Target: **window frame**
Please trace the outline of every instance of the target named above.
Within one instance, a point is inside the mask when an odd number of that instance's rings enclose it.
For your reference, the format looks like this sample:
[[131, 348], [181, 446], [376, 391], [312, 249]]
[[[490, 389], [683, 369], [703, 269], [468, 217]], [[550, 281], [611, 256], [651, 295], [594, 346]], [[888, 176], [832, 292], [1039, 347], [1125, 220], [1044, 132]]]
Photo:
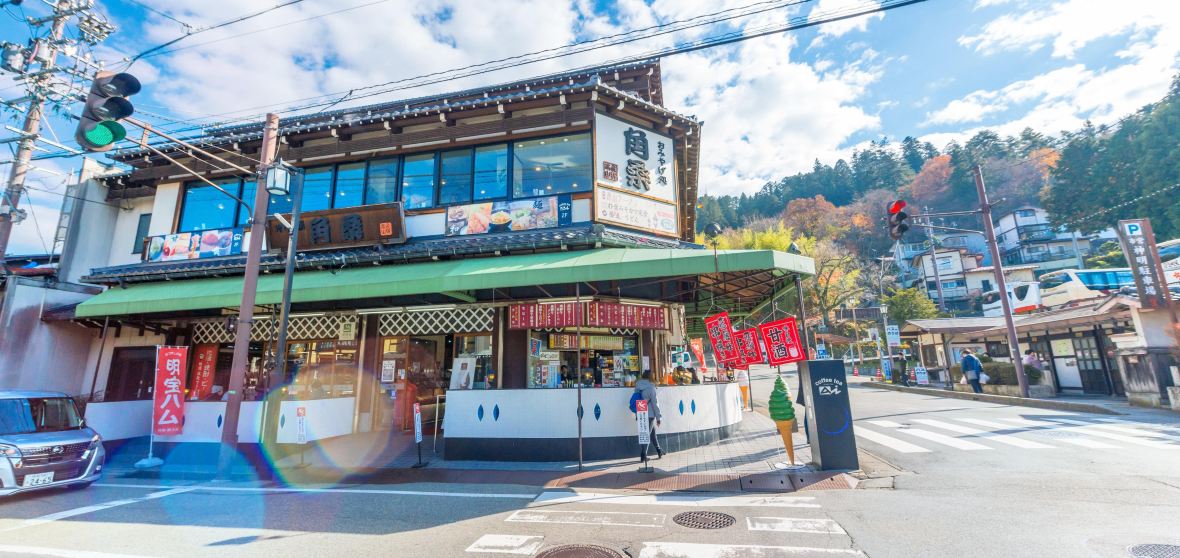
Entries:
[[151, 213], [139, 213], [136, 234], [136, 238], [132, 248], [132, 255], [142, 255], [144, 251], [145, 239], [150, 237], [150, 229]]
[[[213, 188], [211, 185], [201, 180], [191, 180], [183, 183], [179, 199], [175, 230], [175, 234], [208, 230], [222, 230], [220, 229], [186, 229], [182, 227], [184, 220], [185, 212], [188, 208], [189, 204], [186, 196], [193, 187], [200, 187]], [[239, 212], [241, 211], [244, 205], [236, 200], [229, 199], [234, 205], [233, 215], [231, 219], [231, 226], [228, 228], [237, 228], [240, 216]], [[244, 178], [237, 175], [237, 188], [236, 192], [230, 192], [241, 198], [244, 186]], [[228, 180], [227, 178], [213, 180], [214, 183], [218, 180]], [[244, 228], [249, 228], [245, 225], [240, 225]]]

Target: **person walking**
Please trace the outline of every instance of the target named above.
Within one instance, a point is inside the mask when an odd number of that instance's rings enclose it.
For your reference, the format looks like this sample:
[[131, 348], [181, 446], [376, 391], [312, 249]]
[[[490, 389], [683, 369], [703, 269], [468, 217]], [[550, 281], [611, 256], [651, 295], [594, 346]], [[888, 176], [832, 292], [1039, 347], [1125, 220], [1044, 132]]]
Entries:
[[967, 381], [971, 386], [974, 393], [982, 393], [982, 389], [980, 381], [982, 370], [982, 364], [978, 357], [975, 356], [970, 349], [962, 349], [961, 368], [963, 374]]
[[662, 422], [662, 414], [658, 403], [656, 386], [652, 381], [652, 371], [644, 370], [639, 381], [635, 384], [635, 390], [640, 393], [642, 398], [647, 401], [648, 409], [648, 424], [650, 436], [650, 444], [641, 446], [640, 455], [641, 462], [646, 461], [649, 446], [656, 450], [658, 458], [662, 458], [664, 453], [659, 444], [656, 429]]

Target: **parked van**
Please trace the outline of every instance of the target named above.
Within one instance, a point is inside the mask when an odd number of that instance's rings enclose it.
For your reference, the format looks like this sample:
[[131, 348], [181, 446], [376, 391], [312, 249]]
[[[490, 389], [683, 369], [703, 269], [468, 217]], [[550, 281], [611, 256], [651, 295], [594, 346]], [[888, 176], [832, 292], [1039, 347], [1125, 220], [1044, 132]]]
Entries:
[[65, 486], [82, 489], [99, 479], [105, 458], [101, 437], [93, 430], [85, 426], [74, 400], [63, 393], [35, 391], [0, 391], [0, 497], [26, 491]]

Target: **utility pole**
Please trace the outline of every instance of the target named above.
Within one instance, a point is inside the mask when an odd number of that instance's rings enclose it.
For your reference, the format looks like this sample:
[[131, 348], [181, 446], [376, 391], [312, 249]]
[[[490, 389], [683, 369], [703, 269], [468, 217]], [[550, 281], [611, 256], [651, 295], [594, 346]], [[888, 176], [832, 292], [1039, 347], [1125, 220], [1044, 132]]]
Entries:
[[1015, 367], [1017, 379], [1022, 397], [1029, 398], [1029, 389], [1028, 382], [1020, 356], [1020, 347], [1015, 325], [1003, 270], [1000, 258], [999, 246], [996, 238], [991, 216], [991, 210], [980, 166], [976, 164], [973, 168], [974, 179], [980, 204], [980, 209], [984, 227], [985, 236], [990, 248], [993, 264], [993, 273], [999, 292], [1008, 337], [1010, 356]]
[[243, 291], [236, 332], [228, 390], [228, 397], [222, 431], [217, 472], [217, 478], [227, 479], [237, 450], [237, 434], [252, 326], [265, 224], [269, 202], [269, 194], [266, 187], [266, 171], [276, 157], [279, 121], [278, 115], [271, 113], [266, 118], [259, 158], [256, 192], [250, 229], [250, 238], [243, 281]]
[[[930, 238], [930, 251], [931, 263], [935, 279], [938, 297], [938, 306], [940, 311], [945, 312], [946, 310], [944, 295], [938, 267], [937, 254], [937, 240], [931, 227], [927, 226], [926, 229]], [[926, 225], [931, 225], [931, 218], [927, 217]], [[923, 279], [926, 279], [924, 274]]]
[[[38, 42], [38, 48], [44, 47], [47, 52], [38, 75], [29, 77], [30, 82], [29, 86], [30, 98], [25, 119], [10, 173], [9, 179], [3, 198], [0, 202], [0, 266], [3, 266], [14, 220], [32, 159], [35, 143], [39, 135], [46, 97], [48, 90], [44, 85], [51, 77], [68, 19], [77, 12], [68, 0], [60, 0], [55, 4], [52, 19], [52, 25], [48, 38]], [[40, 53], [30, 55], [39, 57]]]

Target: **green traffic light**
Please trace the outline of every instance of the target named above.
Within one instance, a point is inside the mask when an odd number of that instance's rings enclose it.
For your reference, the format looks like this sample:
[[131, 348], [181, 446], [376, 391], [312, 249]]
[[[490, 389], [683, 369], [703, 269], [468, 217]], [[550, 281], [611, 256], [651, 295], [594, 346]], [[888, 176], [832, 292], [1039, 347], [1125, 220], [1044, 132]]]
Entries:
[[95, 147], [104, 147], [113, 143], [120, 141], [126, 137], [126, 130], [122, 125], [117, 122], [111, 121], [103, 121], [97, 123], [92, 127], [84, 132], [84, 137], [88, 143]]

